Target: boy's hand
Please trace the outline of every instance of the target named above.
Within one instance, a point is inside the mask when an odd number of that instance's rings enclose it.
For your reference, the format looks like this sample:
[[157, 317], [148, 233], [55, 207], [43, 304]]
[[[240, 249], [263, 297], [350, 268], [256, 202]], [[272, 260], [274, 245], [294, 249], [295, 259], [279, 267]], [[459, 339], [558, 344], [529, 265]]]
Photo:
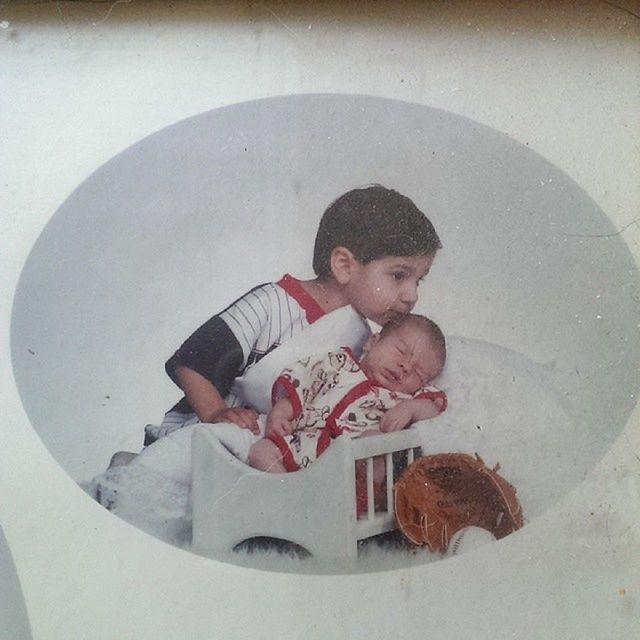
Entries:
[[280, 399], [274, 406], [267, 417], [265, 433], [265, 437], [274, 436], [282, 437], [290, 434], [294, 431], [293, 416], [293, 409], [291, 403], [285, 399]]
[[385, 432], [392, 432], [402, 430], [412, 422], [413, 418], [413, 411], [411, 405], [411, 399], [400, 403], [386, 412], [382, 417], [380, 423], [380, 431]]
[[184, 390], [186, 398], [202, 423], [215, 423], [226, 422], [235, 424], [241, 428], [246, 428], [258, 436], [259, 430], [257, 422], [257, 414], [254, 410], [240, 407], [227, 407], [223, 398], [213, 384], [197, 372], [184, 366], [177, 366], [176, 371], [176, 376], [180, 386]]
[[259, 427], [257, 421], [257, 412], [252, 409], [240, 407], [225, 407], [215, 412], [207, 421], [210, 423], [231, 423], [235, 424], [241, 428], [248, 429], [254, 434], [259, 435]]

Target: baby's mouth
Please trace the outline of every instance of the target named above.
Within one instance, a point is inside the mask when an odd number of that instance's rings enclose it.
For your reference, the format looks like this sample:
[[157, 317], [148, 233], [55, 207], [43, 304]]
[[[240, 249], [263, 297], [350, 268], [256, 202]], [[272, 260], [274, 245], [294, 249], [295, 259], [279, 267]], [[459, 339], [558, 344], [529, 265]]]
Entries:
[[384, 372], [385, 377], [390, 381], [395, 383], [397, 385], [400, 381], [400, 376], [396, 374], [391, 370], [389, 369], [385, 369]]

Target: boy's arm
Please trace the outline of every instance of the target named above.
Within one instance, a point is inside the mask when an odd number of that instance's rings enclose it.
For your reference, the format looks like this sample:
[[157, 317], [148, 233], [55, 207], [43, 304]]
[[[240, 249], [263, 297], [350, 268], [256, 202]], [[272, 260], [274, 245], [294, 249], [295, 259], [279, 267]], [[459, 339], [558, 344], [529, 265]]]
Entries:
[[[242, 338], [247, 344], [244, 350], [239, 339], [221, 314], [214, 316], [197, 329], [180, 347], [166, 363], [166, 371], [173, 381], [184, 391], [187, 402], [202, 422], [231, 422], [256, 431], [255, 412], [239, 408], [229, 409], [223, 399], [229, 392], [236, 376], [240, 373], [246, 364], [250, 349], [269, 320], [269, 305], [263, 300], [256, 308], [260, 311], [255, 314], [250, 332], [249, 327], [242, 327]], [[229, 315], [242, 315], [248, 305], [247, 298], [256, 299], [260, 302], [261, 288], [256, 288], [235, 302], [223, 312]]]
[[200, 420], [206, 423], [231, 422], [243, 428], [250, 429], [253, 433], [258, 433], [257, 414], [254, 410], [240, 407], [229, 408], [213, 383], [197, 372], [185, 366], [178, 366], [175, 370], [175, 378], [192, 408]]
[[227, 324], [218, 316], [214, 316], [190, 335], [165, 364], [165, 370], [174, 382], [185, 390], [178, 376], [178, 370], [185, 368], [197, 373], [215, 387], [223, 397], [228, 393], [238, 372], [242, 368], [245, 358], [242, 348], [237, 339]]

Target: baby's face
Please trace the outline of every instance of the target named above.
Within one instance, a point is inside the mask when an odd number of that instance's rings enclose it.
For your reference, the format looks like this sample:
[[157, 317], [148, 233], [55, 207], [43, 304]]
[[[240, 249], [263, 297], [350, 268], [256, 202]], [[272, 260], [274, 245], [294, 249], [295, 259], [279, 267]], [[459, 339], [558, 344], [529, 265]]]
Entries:
[[442, 364], [429, 339], [423, 331], [408, 322], [389, 332], [383, 337], [378, 334], [371, 337], [364, 349], [365, 354], [362, 360], [362, 367], [368, 377], [384, 388], [409, 394], [413, 394], [432, 380], [442, 371]]

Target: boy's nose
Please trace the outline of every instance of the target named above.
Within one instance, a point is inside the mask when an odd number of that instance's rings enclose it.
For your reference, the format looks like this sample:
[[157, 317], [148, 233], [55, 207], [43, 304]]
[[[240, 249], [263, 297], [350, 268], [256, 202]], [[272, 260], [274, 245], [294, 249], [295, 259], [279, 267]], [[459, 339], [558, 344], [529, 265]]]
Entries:
[[417, 289], [417, 285], [409, 284], [402, 289], [400, 297], [402, 301], [407, 304], [411, 305], [411, 308], [417, 302], [418, 296]]

